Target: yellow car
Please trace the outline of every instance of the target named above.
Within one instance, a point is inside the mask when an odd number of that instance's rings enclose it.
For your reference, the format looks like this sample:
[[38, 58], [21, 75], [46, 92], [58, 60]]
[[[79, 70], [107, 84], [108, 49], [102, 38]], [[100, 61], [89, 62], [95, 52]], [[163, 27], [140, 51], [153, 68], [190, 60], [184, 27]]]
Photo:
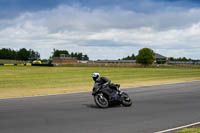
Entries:
[[36, 60], [31, 63], [35, 64], [41, 64], [43, 63], [39, 60]]

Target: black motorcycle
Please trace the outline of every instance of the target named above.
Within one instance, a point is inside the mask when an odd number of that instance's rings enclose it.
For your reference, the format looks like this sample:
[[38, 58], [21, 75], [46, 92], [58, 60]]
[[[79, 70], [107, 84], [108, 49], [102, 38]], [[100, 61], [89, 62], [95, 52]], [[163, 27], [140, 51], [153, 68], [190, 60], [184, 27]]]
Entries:
[[92, 95], [94, 96], [94, 100], [97, 106], [101, 108], [106, 108], [110, 106], [120, 105], [122, 104], [124, 106], [130, 106], [132, 105], [132, 101], [128, 95], [127, 93], [123, 92], [119, 89], [120, 87], [120, 85], [118, 84], [112, 84], [112, 87], [116, 87], [116, 89], [110, 89], [111, 85], [107, 84], [109, 85], [103, 86], [97, 83], [95, 83], [95, 86], [94, 84]]

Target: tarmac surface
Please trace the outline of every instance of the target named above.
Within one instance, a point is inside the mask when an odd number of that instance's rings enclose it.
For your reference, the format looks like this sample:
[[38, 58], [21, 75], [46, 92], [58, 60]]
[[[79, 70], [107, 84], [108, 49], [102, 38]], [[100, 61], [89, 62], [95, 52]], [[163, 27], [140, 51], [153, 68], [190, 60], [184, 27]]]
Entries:
[[104, 109], [99, 109], [95, 104], [91, 95], [91, 92], [86, 92], [71, 94], [67, 94], [51, 96], [31, 97], [28, 98], [0, 99], [0, 133], [152, 133], [158, 131], [181, 126], [200, 121], [200, 81], [193, 81], [195, 82], [190, 82], [162, 85], [141, 87], [125, 89], [123, 90], [129, 94], [133, 101], [133, 105], [130, 107], [125, 107], [121, 106]]

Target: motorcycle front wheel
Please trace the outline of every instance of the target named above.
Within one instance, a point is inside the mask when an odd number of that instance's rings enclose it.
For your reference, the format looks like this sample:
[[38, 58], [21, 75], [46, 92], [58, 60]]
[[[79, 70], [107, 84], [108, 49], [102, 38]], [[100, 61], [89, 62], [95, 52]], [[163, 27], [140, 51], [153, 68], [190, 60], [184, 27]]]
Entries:
[[125, 93], [124, 92], [125, 97], [124, 95], [122, 102], [122, 105], [127, 107], [132, 105], [132, 101], [129, 96]]
[[109, 103], [106, 97], [101, 93], [98, 93], [100, 94], [96, 94], [94, 97], [94, 100], [97, 106], [101, 108], [107, 108], [109, 105]]

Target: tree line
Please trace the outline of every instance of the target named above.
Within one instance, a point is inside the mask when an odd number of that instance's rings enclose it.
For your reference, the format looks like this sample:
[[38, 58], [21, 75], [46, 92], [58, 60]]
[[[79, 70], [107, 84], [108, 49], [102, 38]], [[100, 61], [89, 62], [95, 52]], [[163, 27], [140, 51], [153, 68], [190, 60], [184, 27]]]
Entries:
[[169, 60], [172, 61], [193, 61], [193, 59], [189, 58], [189, 59], [185, 57], [173, 58], [175, 57], [170, 57]]
[[119, 60], [136, 60], [136, 56], [133, 54], [130, 56], [128, 56], [121, 59]]
[[[198, 61], [200, 60], [195, 60], [190, 58], [182, 57], [177, 58], [171, 57], [169, 57], [168, 60], [171, 61]], [[142, 53], [144, 53], [143, 56], [146, 56], [150, 53], [152, 53], [151, 56], [152, 56], [156, 55], [151, 52], [153, 51], [153, 50], [145, 48], [139, 50], [142, 50]], [[118, 60], [136, 60], [137, 58], [136, 59], [137, 55], [136, 57], [133, 53], [131, 56], [124, 57], [124, 58]]]
[[31, 49], [27, 50], [26, 48], [23, 48], [19, 50], [15, 50], [8, 48], [3, 48], [1, 49], [0, 50], [0, 59], [6, 59], [17, 60], [21, 60], [25, 61], [30, 60], [36, 60], [40, 59], [40, 54], [38, 52]]
[[66, 50], [58, 50], [54, 49], [53, 52], [53, 57], [52, 55], [53, 59], [55, 57], [65, 57], [74, 58], [78, 60], [89, 60], [89, 59], [88, 55], [84, 54], [80, 52], [81, 53], [76, 52], [72, 52], [70, 53]]
[[[27, 61], [29, 60], [33, 61], [31, 60], [39, 60], [40, 58], [40, 56], [39, 52], [35, 51], [31, 49], [27, 50], [26, 48], [22, 48], [19, 50], [15, 50], [8, 48], [3, 48], [1, 49], [0, 50], [0, 59], [4, 59], [19, 60]], [[70, 53], [66, 50], [58, 50], [54, 49], [52, 55], [53, 59], [55, 57], [67, 57], [74, 58], [78, 60], [89, 60], [89, 59], [88, 55], [84, 54], [80, 52], [81, 53], [77, 52], [72, 52]]]

